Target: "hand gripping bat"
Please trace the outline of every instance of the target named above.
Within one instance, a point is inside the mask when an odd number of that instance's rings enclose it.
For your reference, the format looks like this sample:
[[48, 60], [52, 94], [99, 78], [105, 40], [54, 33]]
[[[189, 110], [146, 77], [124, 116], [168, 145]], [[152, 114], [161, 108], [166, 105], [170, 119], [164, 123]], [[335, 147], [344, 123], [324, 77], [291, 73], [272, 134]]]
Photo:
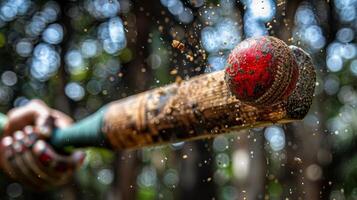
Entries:
[[236, 130], [265, 126], [277, 123], [287, 123], [303, 119], [311, 106], [316, 79], [316, 75], [310, 56], [300, 48], [293, 46], [288, 46], [282, 41], [274, 37], [267, 36], [248, 39], [241, 42], [228, 56], [226, 67], [224, 70], [198, 76], [182, 82], [178, 82], [151, 90], [113, 102], [103, 107], [95, 113], [65, 129], [55, 129], [49, 141], [56, 149], [62, 149], [67, 146], [80, 147], [94, 146], [115, 149], [128, 149], [139, 148], [153, 145], [211, 137]]

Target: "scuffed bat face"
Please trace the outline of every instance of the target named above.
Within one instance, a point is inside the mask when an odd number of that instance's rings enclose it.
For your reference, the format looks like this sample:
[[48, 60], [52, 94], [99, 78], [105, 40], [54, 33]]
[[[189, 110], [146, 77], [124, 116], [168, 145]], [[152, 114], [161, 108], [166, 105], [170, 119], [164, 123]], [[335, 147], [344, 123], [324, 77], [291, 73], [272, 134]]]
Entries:
[[297, 81], [296, 86], [292, 93], [289, 97], [287, 101], [287, 115], [294, 119], [300, 119], [304, 117], [308, 112], [312, 102], [315, 87], [316, 83], [316, 73], [312, 61], [311, 57], [305, 51], [298, 47], [294, 46], [289, 46], [295, 58], [298, 68], [299, 72], [299, 76]]

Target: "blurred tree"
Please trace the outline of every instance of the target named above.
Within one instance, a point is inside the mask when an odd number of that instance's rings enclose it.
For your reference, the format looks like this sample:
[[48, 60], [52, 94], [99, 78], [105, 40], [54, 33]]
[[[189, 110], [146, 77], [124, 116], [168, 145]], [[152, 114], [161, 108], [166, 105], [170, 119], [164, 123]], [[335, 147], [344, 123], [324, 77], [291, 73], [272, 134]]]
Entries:
[[72, 115], [76, 119], [81, 119], [107, 103], [148, 89], [201, 74], [224, 69], [228, 53], [243, 39], [260, 35], [274, 35], [287, 42], [301, 47], [311, 54], [318, 73], [314, 104], [308, 116], [301, 122], [285, 126], [273, 126], [263, 129], [255, 129], [195, 142], [178, 143], [170, 145], [116, 153], [100, 149], [88, 149], [86, 161], [71, 185], [41, 195], [2, 177], [1, 199], [221, 199], [356, 199], [357, 184], [355, 163], [357, 104], [356, 80], [357, 74], [357, 46], [356, 42], [357, 18], [357, 2], [353, 0], [339, 0], [329, 1], [319, 0], [303, 1], [281, 0], [243, 0], [238, 2], [230, 0], [161, 0], [155, 1], [99, 0], [58, 1], [2, 0], [0, 6], [0, 111], [5, 112], [12, 107], [20, 106], [33, 98], [41, 98], [50, 105]]

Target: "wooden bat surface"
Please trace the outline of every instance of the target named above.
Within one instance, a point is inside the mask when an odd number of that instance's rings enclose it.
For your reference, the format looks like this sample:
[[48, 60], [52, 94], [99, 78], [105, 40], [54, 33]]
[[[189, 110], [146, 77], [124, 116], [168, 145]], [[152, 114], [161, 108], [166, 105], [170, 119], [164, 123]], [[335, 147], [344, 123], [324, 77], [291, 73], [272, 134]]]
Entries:
[[231, 94], [224, 80], [224, 71], [221, 71], [198, 77], [182, 83], [177, 83], [133, 96], [110, 105], [104, 119], [104, 131], [113, 147], [122, 149], [125, 148], [134, 148], [172, 141], [192, 139], [203, 137], [224, 132], [228, 129], [241, 129], [247, 127], [261, 126], [266, 124], [278, 122], [281, 120], [289, 121], [286, 111], [286, 101], [272, 107], [261, 109], [251, 106], [242, 103]]
[[[61, 149], [67, 146], [79, 147], [96, 146], [114, 149], [128, 149], [137, 148], [172, 142], [184, 141], [213, 136], [230, 131], [269, 125], [276, 123], [285, 123], [302, 119], [308, 112], [312, 102], [316, 77], [311, 59], [302, 49], [295, 47], [290, 47], [293, 52], [299, 67], [299, 75], [297, 83], [291, 95], [286, 99], [269, 106], [257, 107], [244, 104], [231, 93], [225, 79], [224, 70], [199, 76], [189, 80], [175, 83], [139, 94], [111, 103], [103, 109], [68, 128], [55, 130], [49, 142], [57, 149]], [[0, 116], [0, 131], [7, 118]]]
[[254, 107], [243, 103], [233, 96], [228, 87], [224, 78], [224, 71], [220, 71], [205, 75], [202, 75], [180, 83], [176, 83], [149, 91], [115, 102], [109, 106], [104, 118], [103, 131], [113, 147], [120, 149], [135, 148], [170, 142], [188, 140], [212, 136], [232, 130], [237, 130], [254, 127], [263, 126], [276, 123], [285, 123], [302, 119], [306, 114], [310, 107], [314, 90], [315, 80], [315, 74], [311, 60], [306, 54], [299, 55], [301, 49], [291, 47], [295, 54], [299, 67], [299, 76], [297, 84], [293, 93], [288, 99], [271, 106], [263, 107]]

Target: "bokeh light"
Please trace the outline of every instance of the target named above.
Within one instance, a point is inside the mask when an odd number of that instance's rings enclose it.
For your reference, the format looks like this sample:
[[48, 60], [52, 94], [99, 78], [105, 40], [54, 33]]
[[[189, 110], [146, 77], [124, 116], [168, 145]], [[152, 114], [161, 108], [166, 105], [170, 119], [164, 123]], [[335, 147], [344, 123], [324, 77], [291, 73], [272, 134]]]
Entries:
[[156, 169], [150, 166], [144, 166], [140, 174], [138, 175], [137, 180], [137, 184], [141, 187], [152, 187], [156, 186], [157, 180], [157, 174]]
[[23, 57], [27, 57], [31, 55], [33, 48], [33, 43], [28, 39], [22, 39], [18, 41], [15, 48], [17, 53], [19, 53], [17, 54]]
[[81, 52], [84, 58], [90, 58], [95, 56], [100, 52], [100, 48], [98, 44], [97, 40], [93, 39], [86, 39], [86, 40], [82, 42], [81, 47]]
[[75, 101], [79, 101], [80, 100], [84, 97], [85, 93], [85, 91], [83, 87], [78, 83], [74, 82], [70, 82], [72, 83], [68, 83], [65, 88], [65, 92], [68, 97]]
[[247, 2], [248, 12], [250, 12], [252, 16], [250, 16], [258, 20], [268, 21], [271, 20], [275, 13], [276, 12], [274, 2], [270, 0], [251, 0], [249, 1], [245, 1]]
[[246, 150], [242, 149], [234, 152], [232, 157], [233, 161], [233, 171], [234, 175], [237, 179], [241, 181], [245, 179], [248, 175], [251, 165], [250, 161], [249, 154]]
[[[108, 103], [152, 88], [187, 79], [198, 74], [222, 70], [226, 67], [226, 60], [231, 50], [245, 38], [264, 35], [272, 35], [284, 40], [287, 44], [301, 47], [311, 55], [317, 73], [316, 88], [311, 109], [303, 120], [287, 125], [276, 125], [265, 128], [256, 128], [213, 137], [199, 142], [188, 141], [117, 153], [101, 149], [87, 149], [83, 167], [77, 170], [74, 182], [62, 190], [51, 191], [55, 197], [69, 199], [74, 196], [85, 199], [116, 198], [122, 194], [134, 195], [138, 199], [170, 199], [183, 198], [204, 188], [210, 188], [198, 195], [204, 199], [205, 195], [212, 194], [208, 199], [291, 199], [298, 198], [299, 192], [305, 193], [301, 200], [314, 195], [318, 198], [352, 199], [357, 197], [357, 185], [346, 182], [345, 177], [355, 178], [356, 159], [353, 152], [357, 127], [357, 91], [355, 81], [357, 77], [356, 12], [357, 0], [311, 1], [294, 2], [279, 0], [220, 0], [216, 1], [194, 0], [161, 0], [156, 2], [121, 0], [41, 1], [19, 0], [3, 0], [0, 5], [0, 52], [2, 56], [0, 71], [0, 107], [5, 114], [10, 108], [26, 105], [33, 98], [42, 99], [51, 106], [71, 114], [74, 119], [79, 120], [95, 112]], [[11, 182], [5, 184], [1, 198], [19, 199], [27, 198], [30, 192], [20, 184]], [[172, 46], [173, 39], [183, 44], [182, 50]], [[340, 163], [348, 165], [348, 171]], [[122, 173], [120, 169], [131, 169]]]
[[98, 176], [97, 178], [99, 182], [105, 185], [108, 185], [112, 183], [114, 179], [114, 175], [112, 170], [108, 169], [103, 169], [98, 172]]
[[80, 51], [75, 49], [68, 51], [65, 57], [65, 61], [67, 65], [69, 70], [72, 74], [76, 74], [82, 72], [80, 71], [84, 69], [84, 60]]
[[16, 73], [15, 73], [12, 71], [4, 71], [6, 72], [2, 73], [1, 78], [3, 84], [7, 86], [14, 86], [17, 82], [18, 81]]
[[230, 160], [229, 156], [225, 153], [221, 153], [217, 154], [215, 158], [216, 162], [216, 165], [220, 168], [225, 168], [229, 166], [230, 164]]
[[85, 3], [86, 8], [89, 13], [93, 16], [99, 19], [106, 18], [114, 17], [115, 16], [119, 13], [120, 9], [120, 3], [116, 0], [86, 0]]
[[[193, 19], [193, 15], [192, 10], [188, 7], [184, 6], [184, 4], [180, 1], [182, 0], [160, 0], [161, 4], [166, 7], [167, 7], [168, 11], [173, 15], [181, 22], [186, 24], [191, 23]], [[202, 6], [204, 2], [201, 0], [197, 0], [199, 1], [193, 1], [189, 2], [195, 7], [199, 7]]]
[[264, 132], [264, 135], [270, 146], [274, 151], [278, 151], [282, 150], [285, 146], [285, 135], [284, 131], [281, 127], [275, 126], [271, 126], [267, 128], [266, 128]]
[[32, 3], [31, 1], [27, 0], [17, 0], [13, 1], [9, 0], [5, 0], [7, 1], [3, 1], [0, 7], [0, 19], [6, 22], [8, 22], [14, 20], [16, 16], [26, 14], [30, 7]]
[[164, 184], [168, 187], [171, 188], [175, 188], [179, 182], [179, 178], [178, 173], [177, 171], [173, 169], [169, 169], [169, 170], [166, 171], [168, 172], [165, 172], [163, 179]]
[[8, 186], [7, 186], [6, 190], [7, 194], [10, 198], [18, 198], [22, 195], [23, 191], [23, 187], [18, 183], [13, 183]]
[[245, 27], [244, 31], [246, 36], [249, 37], [259, 36], [263, 35], [267, 35], [268, 33], [264, 23], [270, 21], [275, 14], [276, 10], [276, 6], [274, 2], [270, 0], [247, 0], [249, 1], [244, 1], [244, 4], [247, 8], [247, 12], [245, 12], [244, 17], [244, 27]]
[[213, 149], [217, 152], [222, 152], [228, 149], [229, 148], [229, 144], [228, 139], [224, 136], [220, 136], [216, 137], [213, 141]]
[[298, 7], [296, 12], [295, 15], [295, 23], [296, 27], [294, 27], [294, 33], [293, 33], [296, 40], [294, 41], [298, 41], [303, 43], [301, 44], [310, 52], [314, 53], [320, 51], [326, 44], [326, 40], [322, 29], [318, 23], [318, 21], [314, 13], [313, 8], [309, 3], [304, 2]]
[[60, 57], [58, 53], [53, 46], [44, 43], [40, 43], [35, 47], [31, 61], [31, 75], [35, 78], [42, 81], [48, 80], [50, 77], [54, 75], [59, 67], [60, 63]]
[[60, 9], [58, 4], [54, 1], [48, 1], [43, 7], [41, 11], [37, 11], [33, 16], [29, 23], [26, 25], [25, 30], [28, 36], [33, 37], [39, 36], [41, 34], [48, 24], [52, 23], [52, 22], [56, 21], [60, 13]]
[[354, 37], [354, 31], [350, 28], [342, 28], [339, 30], [338, 31], [336, 35], [338, 40], [343, 43], [347, 43], [352, 41]]
[[126, 39], [124, 29], [124, 27], [121, 19], [117, 17], [113, 18], [112, 18], [107, 22], [102, 23], [98, 28], [98, 37], [102, 42], [103, 50], [110, 54], [116, 54], [126, 46]]
[[63, 27], [59, 24], [51, 24], [46, 28], [42, 34], [42, 37], [44, 41], [50, 44], [58, 44], [62, 41], [64, 32], [63, 31]]

